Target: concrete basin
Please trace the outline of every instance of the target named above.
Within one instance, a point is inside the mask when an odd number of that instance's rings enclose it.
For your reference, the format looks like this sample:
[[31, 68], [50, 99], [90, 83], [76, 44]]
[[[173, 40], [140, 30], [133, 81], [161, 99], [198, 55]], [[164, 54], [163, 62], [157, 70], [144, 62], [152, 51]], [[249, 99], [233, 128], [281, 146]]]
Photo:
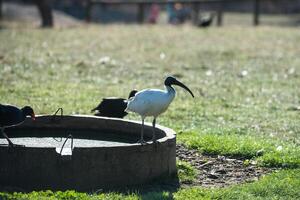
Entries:
[[[35, 121], [28, 119], [20, 126], [12, 128], [6, 129], [6, 132], [14, 143], [26, 146], [13, 148], [8, 147], [5, 140], [0, 137], [0, 185], [5, 186], [17, 187], [28, 191], [35, 190], [66, 190], [73, 189], [79, 191], [93, 191], [110, 188], [145, 184], [157, 179], [167, 178], [176, 174], [176, 139], [174, 130], [158, 125], [156, 129], [158, 143], [155, 145], [151, 143], [144, 145], [136, 143], [140, 136], [141, 124], [138, 122], [118, 119], [79, 115], [73, 116], [62, 116], [54, 118], [52, 116], [38, 116]], [[149, 141], [152, 136], [152, 127], [148, 124], [145, 125], [145, 139]]]

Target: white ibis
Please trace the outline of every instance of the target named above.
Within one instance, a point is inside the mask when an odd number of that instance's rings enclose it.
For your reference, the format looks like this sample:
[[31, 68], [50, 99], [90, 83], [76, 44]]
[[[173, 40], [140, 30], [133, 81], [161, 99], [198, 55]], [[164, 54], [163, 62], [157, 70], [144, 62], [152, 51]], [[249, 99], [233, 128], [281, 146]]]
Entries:
[[7, 140], [10, 146], [14, 147], [15, 146], [19, 146], [14, 144], [13, 144], [4, 131], [5, 128], [19, 125], [25, 121], [26, 116], [31, 116], [32, 119], [35, 120], [35, 115], [33, 110], [30, 106], [26, 106], [21, 109], [11, 105], [4, 105], [0, 104], [0, 126], [2, 134]]
[[142, 119], [142, 123], [141, 138], [138, 142], [144, 144], [145, 142], [143, 138], [144, 130], [144, 120], [148, 115], [153, 117], [152, 127], [153, 125], [153, 134], [152, 141], [156, 143], [155, 128], [156, 118], [161, 114], [166, 111], [169, 105], [175, 97], [176, 92], [172, 85], [177, 85], [187, 90], [194, 98], [194, 96], [190, 89], [182, 83], [173, 77], [170, 76], [165, 79], [164, 86], [165, 84], [165, 90], [153, 89], [146, 89], [139, 92], [133, 97], [128, 100], [127, 107], [125, 111], [131, 111], [136, 113], [140, 115]]
[[[97, 111], [99, 112], [94, 115], [99, 116], [110, 117], [121, 118], [125, 117], [128, 114], [125, 110], [127, 106], [127, 99], [114, 97], [107, 97], [109, 98], [104, 98], [98, 106], [91, 110], [91, 112]], [[137, 90], [132, 90], [130, 93], [128, 98], [130, 98], [134, 96], [137, 92]]]

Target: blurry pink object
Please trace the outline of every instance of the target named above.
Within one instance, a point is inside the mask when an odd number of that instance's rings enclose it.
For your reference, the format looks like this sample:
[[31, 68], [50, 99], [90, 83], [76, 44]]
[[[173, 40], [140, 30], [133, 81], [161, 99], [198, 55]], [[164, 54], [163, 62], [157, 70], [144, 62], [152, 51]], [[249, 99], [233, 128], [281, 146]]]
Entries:
[[148, 22], [151, 23], [156, 23], [159, 16], [160, 10], [160, 9], [159, 5], [155, 4], [152, 4], [150, 9], [150, 13], [148, 18]]

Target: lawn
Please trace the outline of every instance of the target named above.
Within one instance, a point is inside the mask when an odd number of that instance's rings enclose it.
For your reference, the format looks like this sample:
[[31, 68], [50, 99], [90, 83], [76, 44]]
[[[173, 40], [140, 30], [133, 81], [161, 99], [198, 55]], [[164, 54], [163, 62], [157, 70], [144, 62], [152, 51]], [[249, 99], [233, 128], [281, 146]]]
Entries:
[[[136, 192], [88, 194], [71, 191], [54, 193], [50, 191], [22, 194], [0, 193], [0, 198], [19, 199], [173, 199], [300, 199], [300, 125], [299, 120], [300, 86], [300, 33], [298, 28], [284, 27], [286, 28], [264, 26], [258, 27], [245, 27], [231, 26], [219, 28], [200, 29], [190, 26], [159, 26], [117, 25], [97, 26], [92, 25], [75, 28], [49, 30], [18, 28], [0, 29], [0, 91], [1, 103], [8, 103], [20, 106], [31, 105], [37, 114], [47, 114], [55, 112], [57, 108], [62, 107], [65, 114], [90, 114], [90, 109], [96, 105], [102, 97], [111, 96], [126, 97], [131, 89], [163, 88], [163, 80], [168, 75], [174, 75], [191, 89], [195, 95], [194, 99], [184, 90], [177, 88], [177, 96], [165, 114], [158, 118], [158, 123], [176, 130], [178, 141], [190, 148], [206, 154], [240, 157], [256, 161], [258, 165], [269, 167], [278, 167], [278, 171], [263, 177], [255, 182], [232, 186], [221, 189], [196, 187], [181, 188], [177, 191], [154, 191], [147, 193]], [[139, 115], [130, 114], [127, 118], [139, 120]], [[193, 170], [188, 167], [188, 172]]]

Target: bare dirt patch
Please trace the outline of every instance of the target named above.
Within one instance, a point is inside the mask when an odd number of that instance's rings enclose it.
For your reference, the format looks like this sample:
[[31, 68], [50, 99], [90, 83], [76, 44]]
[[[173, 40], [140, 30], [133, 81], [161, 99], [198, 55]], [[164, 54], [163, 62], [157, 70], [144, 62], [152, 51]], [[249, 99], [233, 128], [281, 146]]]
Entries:
[[176, 151], [177, 159], [185, 161], [190, 163], [193, 167], [197, 169], [197, 177], [195, 181], [191, 182], [183, 182], [182, 185], [183, 187], [188, 186], [193, 186], [195, 185], [205, 187], [223, 187], [228, 186], [234, 184], [238, 184], [246, 182], [252, 182], [258, 180], [262, 176], [275, 170], [270, 168], [265, 168], [257, 166], [254, 162], [246, 161], [242, 159], [230, 158], [224, 156], [212, 155], [204, 155], [195, 150], [190, 150], [181, 144], [177, 144]]

